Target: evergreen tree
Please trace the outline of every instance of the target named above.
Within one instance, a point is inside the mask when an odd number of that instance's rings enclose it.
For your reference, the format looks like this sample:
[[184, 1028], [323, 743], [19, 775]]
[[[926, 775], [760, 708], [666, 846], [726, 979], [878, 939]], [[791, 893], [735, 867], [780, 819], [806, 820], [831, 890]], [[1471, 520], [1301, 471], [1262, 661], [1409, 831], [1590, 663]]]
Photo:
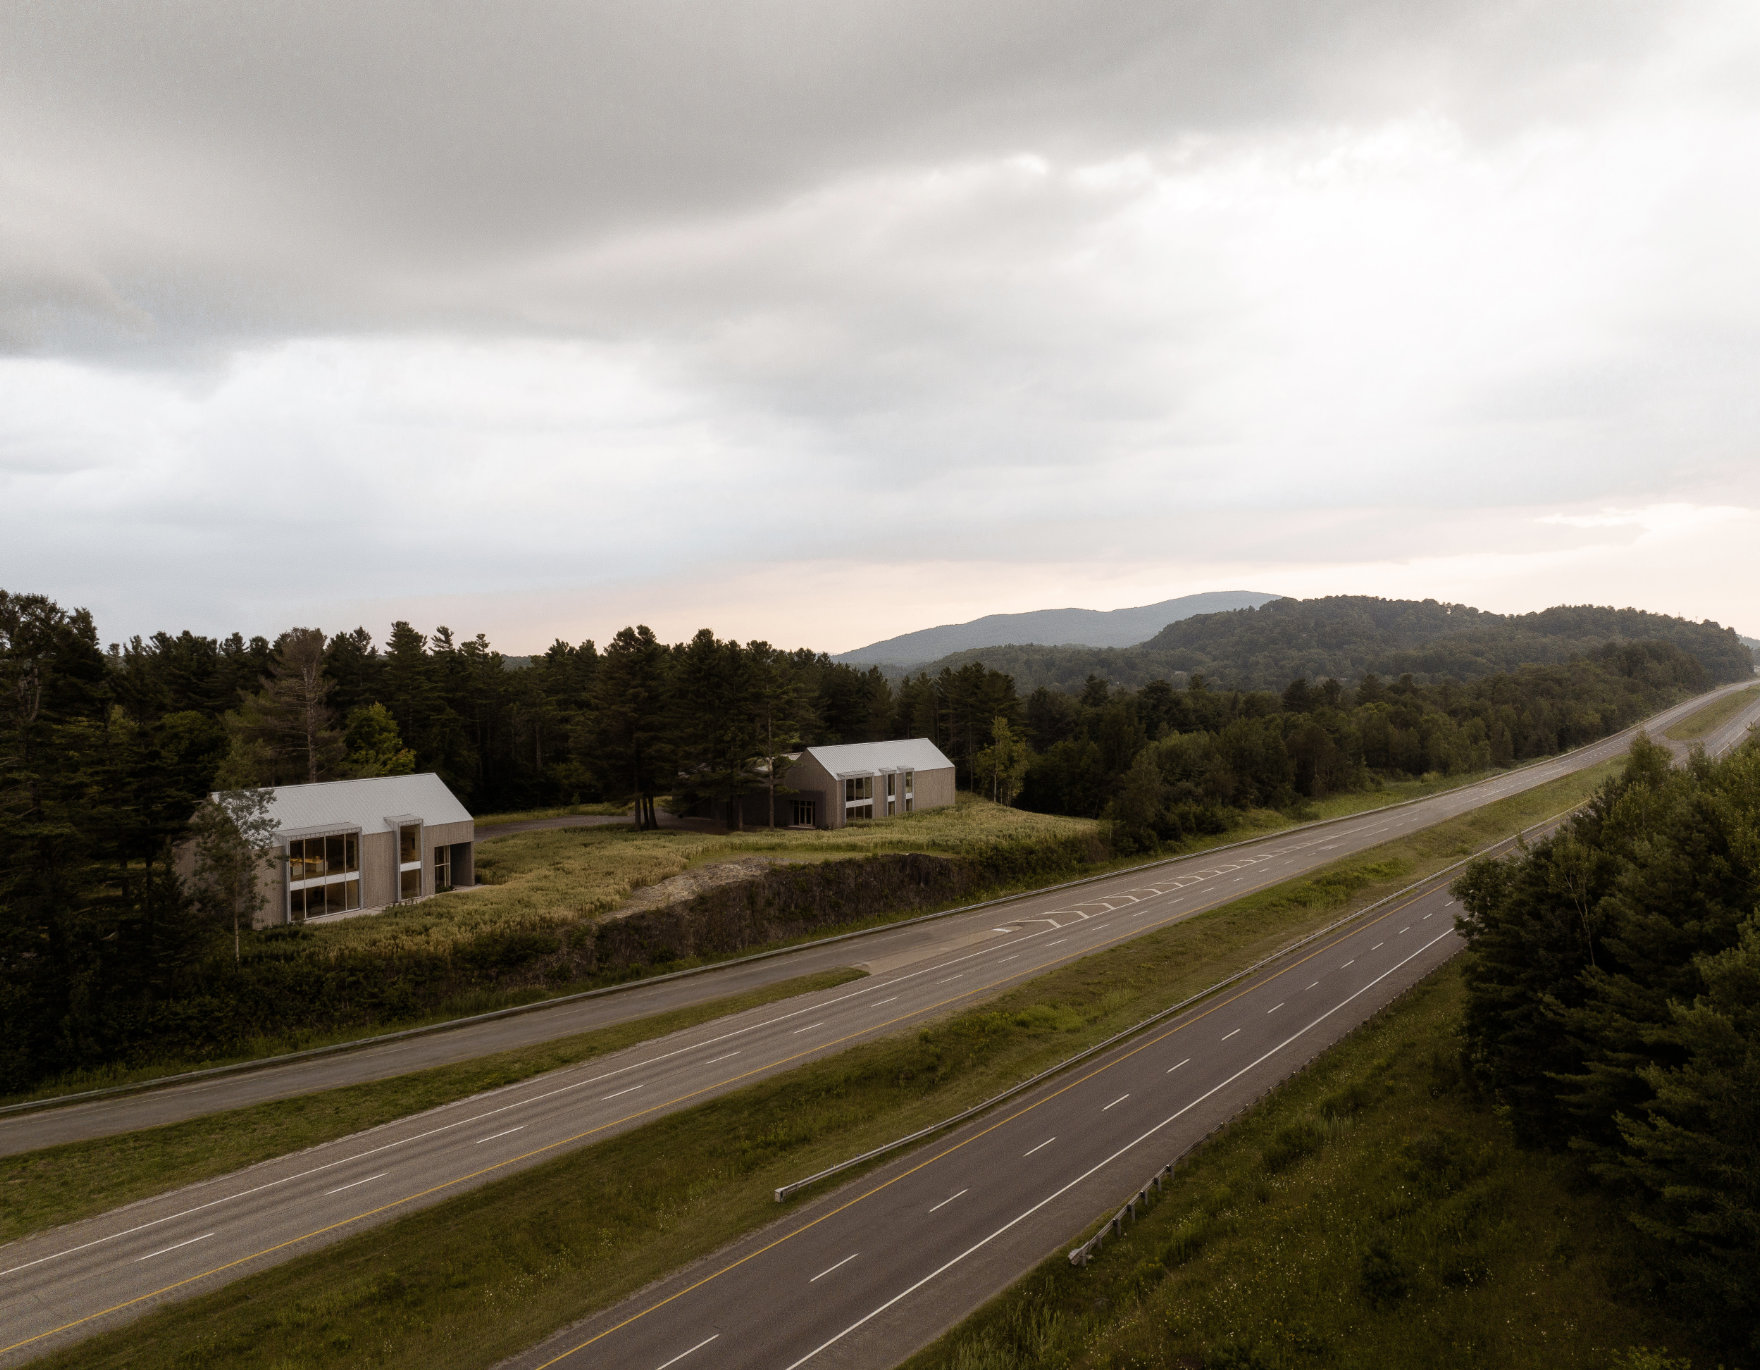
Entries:
[[345, 723], [344, 740], [347, 749], [346, 769], [353, 777], [367, 777], [411, 774], [416, 764], [414, 752], [403, 746], [395, 721], [384, 705], [375, 702], [351, 710]]
[[664, 781], [678, 773], [669, 755], [668, 653], [645, 624], [619, 630], [601, 656], [593, 688], [593, 710], [586, 722], [584, 741], [606, 795], [634, 803], [638, 827], [649, 830], [658, 826], [654, 802]]
[[749, 657], [737, 642], [719, 640], [706, 628], [675, 652], [670, 674], [668, 731], [671, 755], [678, 774], [672, 791], [681, 808], [704, 802], [720, 810], [733, 828], [741, 825], [741, 798], [762, 784], [758, 760], [765, 742], [758, 730], [759, 713], [756, 684]]
[[238, 711], [227, 719], [235, 743], [226, 778], [233, 786], [313, 783], [336, 776], [341, 767], [345, 747], [328, 699], [333, 685], [324, 671], [325, 639], [320, 629], [294, 628], [283, 634], [277, 643], [273, 665], [257, 692], [243, 696]]

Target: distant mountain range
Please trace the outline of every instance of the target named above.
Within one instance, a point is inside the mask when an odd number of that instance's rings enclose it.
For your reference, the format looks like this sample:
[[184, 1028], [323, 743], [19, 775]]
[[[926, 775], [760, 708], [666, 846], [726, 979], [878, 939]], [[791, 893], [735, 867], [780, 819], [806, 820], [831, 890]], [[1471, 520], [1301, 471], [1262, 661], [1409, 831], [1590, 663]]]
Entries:
[[1031, 645], [1123, 648], [1147, 641], [1169, 625], [1192, 616], [1260, 606], [1280, 596], [1260, 592], [1228, 591], [1188, 595], [1149, 605], [1106, 611], [1072, 608], [989, 615], [968, 622], [915, 631], [834, 656], [836, 662], [861, 665], [917, 666], [957, 652], [1013, 645]]
[[1418, 681], [1467, 680], [1532, 663], [1565, 663], [1611, 642], [1667, 641], [1697, 657], [1712, 683], [1741, 679], [1756, 665], [1743, 641], [1731, 629], [1641, 611], [1590, 606], [1561, 606], [1525, 615], [1501, 615], [1458, 604], [1337, 596], [1311, 600], [1276, 598], [1257, 608], [1192, 616], [1176, 621], [1145, 642], [1127, 648], [1015, 645], [961, 651], [919, 667], [931, 674], [976, 660], [1012, 676], [1023, 694], [1039, 686], [1078, 692], [1091, 674], [1117, 685], [1136, 687], [1158, 677], [1181, 683], [1197, 672], [1217, 685], [1246, 689], [1281, 689], [1296, 677], [1354, 682], [1370, 671], [1391, 679], [1410, 672]]

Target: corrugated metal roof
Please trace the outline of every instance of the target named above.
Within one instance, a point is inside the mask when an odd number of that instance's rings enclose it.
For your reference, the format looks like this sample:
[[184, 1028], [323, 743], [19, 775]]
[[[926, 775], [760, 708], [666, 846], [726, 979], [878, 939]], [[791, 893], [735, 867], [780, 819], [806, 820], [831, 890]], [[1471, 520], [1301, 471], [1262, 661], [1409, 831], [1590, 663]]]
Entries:
[[906, 769], [923, 771], [950, 768], [954, 764], [926, 737], [880, 742], [809, 747], [805, 750], [834, 777], [864, 775]]
[[392, 817], [419, 818], [425, 825], [471, 821], [471, 816], [436, 773], [425, 773], [273, 787], [270, 812], [279, 834], [311, 835], [320, 831], [339, 831], [358, 828], [364, 832], [387, 831]]

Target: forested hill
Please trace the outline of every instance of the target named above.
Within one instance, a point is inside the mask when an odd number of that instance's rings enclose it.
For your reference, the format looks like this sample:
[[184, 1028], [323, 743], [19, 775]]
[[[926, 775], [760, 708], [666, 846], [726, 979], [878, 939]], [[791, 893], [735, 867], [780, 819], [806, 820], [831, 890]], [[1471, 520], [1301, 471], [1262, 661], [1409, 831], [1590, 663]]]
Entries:
[[1263, 592], [1222, 591], [1192, 594], [1149, 605], [1106, 611], [1071, 608], [985, 616], [968, 622], [925, 629], [877, 642], [833, 657], [837, 663], [891, 667], [901, 670], [953, 653], [1006, 644], [1057, 644], [1096, 647], [1126, 647], [1140, 644], [1170, 624], [1192, 616], [1260, 605], [1277, 597]]
[[961, 653], [930, 665], [929, 672], [975, 660], [1013, 676], [1018, 688], [1078, 689], [1090, 674], [1120, 685], [1139, 686], [1154, 678], [1178, 679], [1197, 672], [1218, 685], [1244, 689], [1279, 689], [1296, 678], [1358, 680], [1370, 673], [1392, 679], [1409, 673], [1420, 683], [1475, 679], [1526, 664], [1562, 663], [1583, 657], [1610, 641], [1666, 641], [1694, 656], [1714, 684], [1740, 679], [1753, 672], [1754, 659], [1734, 630], [1643, 611], [1592, 606], [1560, 606], [1525, 615], [1500, 615], [1457, 604], [1336, 595], [1312, 600], [1280, 599], [1259, 607], [1197, 616], [1172, 624], [1144, 644], [1123, 650], [1018, 646]]

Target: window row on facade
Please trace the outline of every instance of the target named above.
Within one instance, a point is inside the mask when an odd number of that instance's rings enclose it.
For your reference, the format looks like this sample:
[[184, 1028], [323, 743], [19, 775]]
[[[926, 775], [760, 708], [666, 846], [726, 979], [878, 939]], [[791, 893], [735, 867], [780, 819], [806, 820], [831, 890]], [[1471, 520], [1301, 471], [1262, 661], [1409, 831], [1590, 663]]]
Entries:
[[844, 782], [845, 820], [872, 819], [875, 815], [876, 781], [883, 779], [885, 795], [884, 814], [890, 816], [903, 812], [912, 812], [914, 807], [914, 770], [906, 770], [899, 772], [890, 772], [881, 777], [869, 776], [846, 778]]

